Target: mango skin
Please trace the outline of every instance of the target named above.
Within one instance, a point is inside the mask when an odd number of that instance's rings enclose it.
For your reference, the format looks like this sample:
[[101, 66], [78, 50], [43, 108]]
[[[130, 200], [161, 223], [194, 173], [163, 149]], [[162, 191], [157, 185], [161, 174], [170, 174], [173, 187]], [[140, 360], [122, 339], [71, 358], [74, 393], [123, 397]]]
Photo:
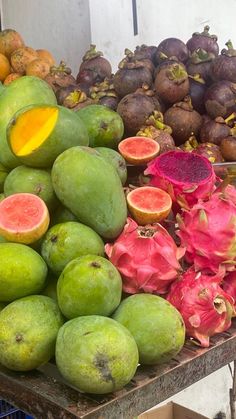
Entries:
[[59, 204], [55, 211], [51, 214], [50, 222], [50, 226], [51, 226], [69, 221], [78, 221], [75, 215], [65, 207], [63, 205]]
[[51, 174], [53, 186], [57, 196], [63, 205], [67, 207], [78, 219], [80, 222], [89, 226], [105, 239], [115, 239], [121, 232], [127, 219], [127, 208], [125, 196], [119, 176], [110, 164], [94, 150], [88, 147], [78, 147], [69, 148], [59, 156], [54, 163]]
[[5, 168], [0, 162], [0, 192], [1, 194], [4, 190], [4, 185], [7, 175], [8, 177], [9, 169]]
[[71, 260], [84, 255], [91, 254], [103, 256], [104, 254], [104, 243], [98, 234], [89, 227], [77, 222], [66, 222], [52, 226], [47, 232], [42, 243], [41, 250], [41, 254], [48, 266], [54, 274], [59, 275]]
[[56, 361], [58, 369], [67, 381], [82, 391], [97, 394], [104, 394], [118, 390], [125, 386], [134, 376], [138, 363], [138, 353], [137, 346], [132, 336], [126, 328], [109, 318], [94, 315], [92, 316], [84, 316], [73, 319], [65, 323], [59, 331], [56, 344]]
[[118, 308], [113, 315], [113, 319], [117, 321], [127, 328], [133, 336], [137, 344], [139, 352], [139, 362], [142, 364], [159, 364], [169, 362], [181, 350], [185, 340], [185, 326], [182, 318], [179, 312], [167, 301], [159, 296], [148, 294], [135, 294], [123, 300]]
[[42, 169], [32, 168], [23, 165], [17, 167], [10, 172], [5, 181], [4, 186], [4, 192], [5, 196], [8, 196], [17, 193], [25, 192], [34, 194], [40, 197], [45, 203], [50, 211], [54, 209], [58, 202], [52, 184], [51, 178], [50, 171]]
[[57, 290], [58, 303], [61, 310], [65, 317], [69, 319], [85, 315], [98, 315], [107, 316], [111, 315], [121, 302], [122, 282], [121, 277], [117, 269], [106, 259], [100, 256], [86, 255], [75, 259], [68, 263], [58, 279]]
[[27, 166], [42, 168], [50, 168], [58, 155], [67, 149], [74, 146], [87, 146], [89, 143], [89, 137], [85, 126], [82, 120], [78, 117], [74, 111], [59, 105], [55, 106], [45, 105], [34, 105], [23, 108], [14, 114], [7, 127], [7, 138], [10, 148], [11, 146], [11, 129], [17, 122], [17, 118], [29, 109], [37, 108], [50, 107], [58, 109], [58, 118], [53, 130], [46, 140], [38, 147], [29, 154], [24, 156], [17, 156], [17, 159]]
[[58, 278], [53, 276], [50, 274], [49, 274], [47, 279], [45, 288], [42, 290], [41, 294], [47, 296], [51, 298], [55, 301], [57, 302], [57, 286]]
[[14, 168], [21, 164], [19, 160], [12, 152], [8, 144], [6, 133], [7, 126], [14, 114], [20, 109], [26, 106], [38, 103], [52, 105], [57, 104], [56, 96], [50, 86], [44, 80], [31, 76], [24, 76], [15, 80], [8, 86], [4, 89], [0, 96], [0, 161], [5, 167]]
[[1, 262], [0, 267], [0, 302], [10, 302], [16, 299], [32, 294], [39, 293], [45, 285], [47, 273], [47, 266], [42, 257], [34, 250], [26, 245], [15, 243], [0, 243], [0, 258]]
[[85, 125], [87, 129], [89, 137], [89, 147], [100, 147], [117, 148], [118, 143], [120, 142], [123, 136], [124, 132], [124, 125], [122, 119], [118, 113], [105, 106], [101, 105], [89, 105], [77, 111], [77, 115], [81, 118]]
[[16, 300], [7, 306], [0, 312], [0, 363], [10, 369], [17, 371], [28, 371], [34, 369], [47, 362], [53, 357], [55, 350], [55, 346], [57, 334], [64, 321], [63, 317], [55, 301], [46, 296], [38, 295], [33, 295]]
[[6, 304], [7, 303], [0, 303], [0, 312], [5, 308]]
[[125, 160], [121, 154], [114, 150], [110, 148], [104, 147], [96, 147], [95, 150], [99, 152], [101, 156], [109, 162], [114, 168], [117, 172], [120, 178], [122, 185], [124, 186], [127, 180], [127, 168]]

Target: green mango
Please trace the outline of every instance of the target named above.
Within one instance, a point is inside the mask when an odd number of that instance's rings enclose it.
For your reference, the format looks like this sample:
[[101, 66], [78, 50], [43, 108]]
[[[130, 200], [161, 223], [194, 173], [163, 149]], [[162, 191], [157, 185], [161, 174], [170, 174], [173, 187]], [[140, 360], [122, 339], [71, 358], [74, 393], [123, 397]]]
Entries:
[[78, 219], [82, 223], [89, 226], [105, 239], [114, 239], [120, 234], [126, 221], [127, 213], [127, 208], [125, 196], [119, 176], [112, 166], [94, 150], [88, 147], [83, 147], [79, 146], [70, 148], [61, 154], [55, 161], [51, 173], [53, 186], [57, 196], [63, 205], [67, 207]]

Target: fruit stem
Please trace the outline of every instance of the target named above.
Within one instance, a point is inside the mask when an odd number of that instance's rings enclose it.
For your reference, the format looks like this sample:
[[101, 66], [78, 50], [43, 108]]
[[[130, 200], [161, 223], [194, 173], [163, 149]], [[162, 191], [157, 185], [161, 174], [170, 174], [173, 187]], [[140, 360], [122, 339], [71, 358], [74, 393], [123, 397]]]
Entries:
[[232, 42], [233, 41], [229, 40], [224, 44], [227, 46], [228, 50], [233, 49], [234, 49], [233, 46]]
[[160, 111], [154, 111], [145, 122], [146, 125], [149, 126], [153, 126], [159, 130], [162, 130], [169, 133], [170, 134], [172, 133], [172, 129], [168, 125], [164, 124], [164, 120], [163, 115]]
[[195, 64], [212, 61], [215, 57], [215, 55], [211, 53], [210, 53], [205, 50], [201, 48], [198, 48], [192, 53], [190, 58], [191, 62]]
[[210, 28], [209, 25], [205, 25], [204, 28], [203, 32], [200, 33], [198, 32], [193, 33], [193, 37], [195, 35], [200, 35], [212, 38], [213, 40], [214, 38], [216, 42], [217, 40], [217, 36], [215, 35], [210, 35], [209, 32]]
[[192, 77], [192, 75], [188, 75], [188, 77], [199, 83], [204, 84], [205, 84], [205, 80], [203, 79], [199, 73], [194, 74]]
[[236, 119], [236, 113], [234, 112], [231, 114], [224, 120], [227, 125], [228, 125], [228, 123]]
[[92, 44], [91, 43], [89, 50], [87, 51], [86, 52], [82, 59], [83, 62], [86, 61], [99, 57], [103, 56], [103, 53], [100, 51], [96, 51], [96, 45]]
[[179, 64], [172, 64], [166, 73], [168, 78], [174, 82], [178, 84], [180, 84], [184, 82], [188, 76], [188, 75], [184, 68]]

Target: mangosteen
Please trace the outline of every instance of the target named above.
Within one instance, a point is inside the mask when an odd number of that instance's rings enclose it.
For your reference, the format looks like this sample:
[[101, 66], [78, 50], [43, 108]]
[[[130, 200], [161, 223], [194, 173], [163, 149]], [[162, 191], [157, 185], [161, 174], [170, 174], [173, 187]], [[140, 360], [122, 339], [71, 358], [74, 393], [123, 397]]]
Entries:
[[232, 136], [225, 137], [227, 138], [222, 139], [220, 146], [220, 150], [224, 159], [227, 161], [236, 161], [236, 137]]
[[71, 75], [72, 72], [70, 68], [65, 65], [67, 64], [63, 61], [61, 61], [59, 65], [60, 66], [52, 66], [49, 73], [44, 79], [51, 87], [55, 93], [59, 88], [64, 87], [70, 86], [72, 85], [76, 85], [76, 81], [72, 74]]
[[163, 114], [159, 111], [154, 111], [146, 121], [144, 126], [141, 127], [140, 130], [136, 135], [141, 136], [152, 138], [159, 143], [160, 147], [160, 154], [171, 150], [175, 149], [175, 144], [172, 136], [171, 135], [172, 131], [171, 127], [167, 126], [164, 122]]
[[211, 118], [215, 118], [221, 116], [224, 118], [228, 116], [232, 113], [236, 111], [236, 84], [226, 80], [222, 80], [214, 83], [207, 89], [204, 97], [205, 107], [207, 112]]
[[222, 117], [218, 117], [214, 119], [216, 120], [212, 120], [208, 118], [204, 120], [200, 131], [200, 140], [202, 143], [209, 142], [218, 145], [220, 145], [222, 139], [227, 137], [231, 133], [231, 129], [230, 127]]
[[166, 66], [160, 67], [156, 75], [155, 82], [155, 89], [158, 95], [165, 102], [169, 104], [175, 103], [183, 99], [189, 92], [189, 81], [187, 72], [184, 65], [180, 63], [173, 63], [175, 64], [170, 64]]
[[59, 105], [63, 105], [64, 100], [72, 93], [75, 92], [79, 92], [80, 94], [83, 90], [87, 95], [87, 92], [79, 85], [70, 85], [68, 86], [59, 88], [56, 92], [56, 95], [57, 101]]
[[101, 79], [96, 71], [88, 69], [87, 69], [80, 71], [77, 75], [76, 81], [78, 84], [82, 84], [86, 86], [88, 88], [93, 85], [101, 81]]
[[192, 37], [188, 40], [186, 44], [188, 49], [192, 54], [196, 49], [201, 48], [207, 52], [212, 53], [216, 56], [219, 54], [219, 46], [217, 42], [217, 38], [218, 39], [216, 35], [210, 35], [209, 32], [210, 26], [206, 25], [203, 32], [201, 33], [197, 32], [193, 33]]
[[160, 110], [161, 107], [157, 108], [157, 102], [154, 101], [152, 97], [145, 93], [140, 91], [133, 93], [129, 94], [122, 98], [118, 105], [117, 110], [122, 119], [124, 123], [125, 130], [125, 134], [128, 136], [136, 135], [139, 130], [145, 123], [149, 116], [153, 113], [155, 109]]
[[135, 58], [133, 53], [126, 49], [125, 52], [126, 56], [119, 64], [119, 70], [115, 73], [113, 81], [115, 90], [121, 98], [128, 94], [133, 93], [140, 87], [145, 83], [151, 88], [153, 81], [152, 72], [151, 70], [144, 61], [139, 61]]
[[220, 163], [224, 161], [221, 151], [220, 147], [213, 143], [208, 142], [200, 144], [199, 144], [196, 149], [193, 150], [193, 154], [194, 153], [201, 155], [205, 157], [212, 163]]
[[221, 51], [221, 55], [216, 58], [212, 64], [212, 76], [214, 80], [227, 80], [236, 83], [236, 51], [233, 47], [233, 43], [229, 40], [225, 45], [226, 45], [228, 49], [224, 49]]
[[97, 103], [108, 107], [114, 110], [116, 110], [117, 106], [118, 106], [119, 100], [118, 96], [114, 89], [113, 80], [112, 78], [108, 79], [106, 78], [103, 82], [95, 84], [94, 86], [91, 86], [90, 91], [90, 97], [95, 100], [97, 101]]
[[156, 64], [160, 63], [161, 62], [163, 58], [163, 53], [167, 58], [174, 57], [179, 61], [183, 63], [185, 63], [187, 60], [189, 56], [189, 52], [187, 47], [184, 42], [179, 39], [175, 38], [167, 38], [160, 43], [157, 48], [155, 59]]
[[155, 56], [157, 49], [157, 47], [155, 46], [149, 46], [142, 44], [144, 45], [138, 46], [136, 46], [134, 53], [135, 58], [138, 60], [148, 59], [152, 61], [154, 64], [155, 60]]
[[86, 52], [82, 59], [83, 62], [81, 64], [79, 69], [79, 73], [80, 73], [85, 70], [89, 70], [94, 72], [95, 73], [98, 80], [96, 81], [103, 81], [106, 77], [110, 77], [112, 72], [112, 68], [110, 63], [107, 59], [103, 57], [103, 53], [100, 51], [96, 51], [96, 45], [90, 45], [90, 49]]
[[164, 122], [172, 128], [172, 134], [176, 145], [178, 146], [182, 144], [189, 139], [190, 136], [194, 135], [197, 137], [201, 127], [202, 122], [202, 118], [200, 114], [196, 111], [193, 108], [190, 97], [186, 97], [184, 101], [175, 104], [165, 112], [164, 117]]
[[200, 48], [199, 48], [193, 52], [190, 57], [187, 64], [186, 63], [186, 67], [188, 74], [193, 76], [197, 74], [203, 79], [205, 80], [205, 81], [208, 85], [212, 83], [212, 73], [211, 69], [212, 67], [212, 63], [215, 58], [215, 55]]
[[194, 109], [201, 114], [203, 114], [206, 112], [205, 107], [204, 100], [204, 96], [207, 88], [205, 82], [202, 78], [197, 75], [189, 77], [189, 81], [190, 85], [189, 95]]

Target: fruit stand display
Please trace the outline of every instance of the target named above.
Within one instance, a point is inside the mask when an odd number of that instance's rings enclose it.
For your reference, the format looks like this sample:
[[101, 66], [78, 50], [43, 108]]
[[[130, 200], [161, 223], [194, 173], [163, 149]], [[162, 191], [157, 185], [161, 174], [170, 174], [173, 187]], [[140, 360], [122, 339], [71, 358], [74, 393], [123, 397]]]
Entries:
[[[206, 27], [202, 33], [194, 33], [186, 44], [175, 38], [166, 39], [157, 46], [139, 46], [134, 52], [127, 50], [114, 75], [110, 63], [93, 44], [85, 54], [76, 79], [63, 61], [57, 67], [50, 52], [26, 47], [20, 35], [11, 29], [0, 32], [0, 137], [0, 397], [37, 418], [90, 418], [132, 417], [155, 405], [235, 359], [236, 337], [236, 195], [234, 184], [236, 168], [236, 100], [235, 51], [230, 40], [220, 54], [216, 36]], [[235, 412], [235, 386], [230, 393], [232, 419]]]

